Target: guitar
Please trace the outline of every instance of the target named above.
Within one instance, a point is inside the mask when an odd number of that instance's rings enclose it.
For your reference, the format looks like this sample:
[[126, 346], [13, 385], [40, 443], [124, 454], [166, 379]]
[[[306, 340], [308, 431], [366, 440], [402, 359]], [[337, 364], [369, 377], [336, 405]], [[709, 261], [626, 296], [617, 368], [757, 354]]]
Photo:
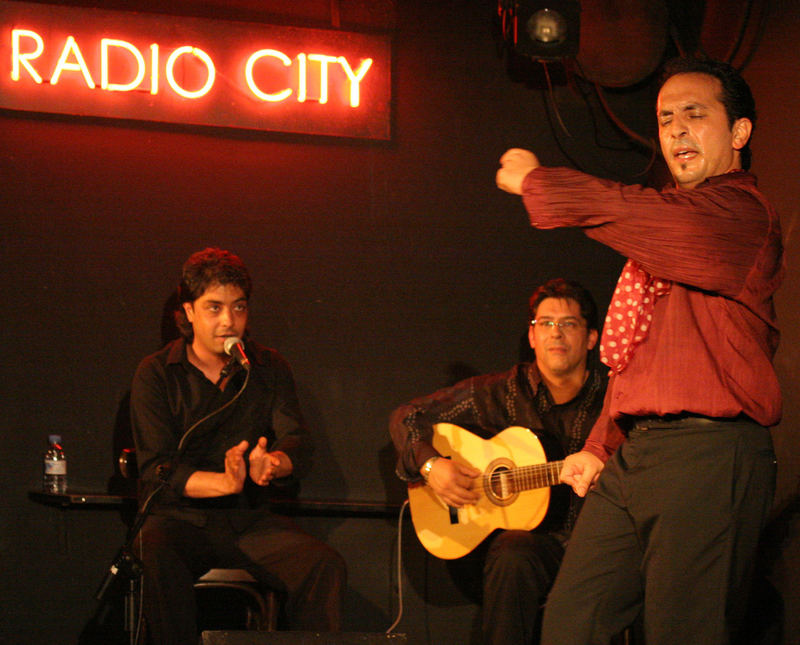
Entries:
[[539, 525], [546, 516], [550, 502], [551, 492], [549, 487], [560, 483], [559, 474], [564, 460], [547, 462], [544, 449], [538, 437], [529, 429], [516, 426], [507, 428], [490, 439], [483, 439], [461, 427], [446, 422], [434, 425], [433, 445], [439, 453], [457, 463], [472, 466], [483, 472], [474, 482], [481, 496], [476, 503], [457, 509], [446, 504], [424, 483], [409, 484], [408, 494], [411, 516], [417, 536], [422, 544], [431, 554], [444, 559], [455, 559], [468, 554], [495, 529], [515, 529], [530, 530]]

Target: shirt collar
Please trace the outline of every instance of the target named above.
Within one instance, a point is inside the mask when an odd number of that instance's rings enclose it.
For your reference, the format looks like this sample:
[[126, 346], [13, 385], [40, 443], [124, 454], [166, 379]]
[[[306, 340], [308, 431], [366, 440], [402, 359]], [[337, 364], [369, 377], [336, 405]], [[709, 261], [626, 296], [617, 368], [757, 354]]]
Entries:
[[542, 395], [548, 403], [548, 408], [554, 405], [569, 405], [583, 397], [591, 386], [593, 381], [597, 378], [599, 373], [596, 367], [587, 366], [588, 371], [588, 375], [580, 389], [573, 399], [563, 404], [555, 404], [549, 391], [543, 381], [535, 361], [528, 363], [527, 372], [527, 377], [532, 389], [534, 396]]
[[712, 185], [731, 182], [744, 182], [752, 184], [756, 184], [756, 177], [751, 173], [742, 169], [733, 169], [721, 175], [714, 176], [707, 179], [703, 183], [708, 183]]
[[185, 339], [181, 337], [182, 338], [175, 339], [170, 345], [167, 356], [167, 364], [177, 364], [188, 363], [188, 358], [186, 352], [186, 343]]
[[[709, 177], [699, 184], [693, 190], [707, 186], [714, 186], [729, 183], [746, 183], [755, 186], [757, 183], [756, 176], [748, 171], [736, 169], [719, 175]], [[662, 192], [684, 192], [683, 189], [679, 189], [673, 182], [664, 188]]]

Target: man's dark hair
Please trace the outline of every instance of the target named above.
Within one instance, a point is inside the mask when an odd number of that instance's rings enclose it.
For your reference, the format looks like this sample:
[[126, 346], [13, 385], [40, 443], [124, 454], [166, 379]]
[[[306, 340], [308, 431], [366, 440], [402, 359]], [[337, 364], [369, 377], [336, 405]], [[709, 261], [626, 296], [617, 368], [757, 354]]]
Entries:
[[193, 336], [193, 330], [185, 315], [183, 304], [189, 302], [193, 302], [204, 294], [208, 288], [217, 285], [233, 285], [241, 288], [244, 293], [245, 298], [249, 300], [252, 288], [252, 281], [249, 273], [243, 262], [237, 255], [215, 247], [209, 247], [203, 250], [193, 253], [183, 265], [182, 276], [177, 291], [177, 299], [178, 307], [175, 313], [176, 323], [183, 337], [190, 341]]
[[[674, 75], [688, 73], [702, 73], [718, 79], [722, 86], [722, 94], [719, 98], [725, 108], [730, 127], [738, 118], [746, 118], [750, 120], [754, 132], [756, 123], [756, 116], [755, 102], [750, 87], [734, 67], [726, 63], [709, 59], [681, 57], [673, 59], [667, 62], [664, 68], [661, 85]], [[741, 164], [744, 170], [749, 170], [752, 158], [750, 143], [752, 133], [747, 143], [740, 151]]]
[[573, 300], [579, 304], [581, 316], [586, 320], [588, 329], [593, 329], [599, 331], [598, 322], [597, 306], [590, 292], [577, 282], [560, 278], [556, 278], [549, 281], [537, 288], [529, 299], [529, 316], [531, 321], [535, 318], [538, 307], [542, 301], [548, 298], [565, 299]]

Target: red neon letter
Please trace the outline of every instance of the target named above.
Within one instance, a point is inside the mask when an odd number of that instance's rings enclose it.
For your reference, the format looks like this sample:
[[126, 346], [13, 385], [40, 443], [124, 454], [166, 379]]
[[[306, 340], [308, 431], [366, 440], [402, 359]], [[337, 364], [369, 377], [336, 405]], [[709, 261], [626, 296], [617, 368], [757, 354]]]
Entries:
[[320, 74], [320, 89], [319, 104], [325, 104], [328, 100], [328, 63], [334, 63], [338, 61], [337, 57], [328, 56], [319, 54], [309, 54], [308, 57], [309, 60], [319, 61], [321, 65]]
[[[135, 46], [125, 41], [112, 39], [103, 38], [101, 41], [101, 88], [111, 91], [129, 91], [136, 88], [140, 84], [144, 77], [145, 71], [145, 62], [143, 56]], [[138, 67], [138, 71], [133, 81], [126, 84], [117, 84], [108, 82], [108, 52], [109, 46], [119, 47], [127, 50], [135, 57]]]
[[292, 90], [288, 88], [275, 93], [265, 93], [258, 88], [253, 77], [253, 68], [257, 60], [267, 56], [276, 58], [282, 62], [285, 67], [291, 66], [291, 59], [281, 52], [273, 49], [262, 49], [252, 54], [246, 63], [245, 74], [247, 84], [251, 91], [258, 97], [265, 101], [276, 102], [284, 100], [291, 95]]
[[344, 70], [351, 83], [350, 92], [350, 106], [355, 108], [359, 106], [360, 100], [360, 95], [359, 84], [371, 66], [373, 61], [372, 59], [363, 59], [357, 72], [353, 72], [346, 58], [340, 55], [338, 61]]
[[[44, 47], [43, 41], [40, 35], [33, 31], [21, 29], [14, 29], [12, 32], [12, 69], [11, 76], [12, 80], [17, 81], [20, 79], [20, 64], [24, 67], [37, 84], [42, 84], [42, 77], [38, 74], [28, 60], [38, 58], [42, 54]], [[33, 39], [36, 44], [36, 48], [34, 52], [26, 53], [20, 53], [19, 48], [21, 36]]]
[[301, 103], [305, 102], [307, 95], [307, 58], [305, 53], [300, 53], [297, 55], [298, 65], [298, 83], [297, 100]]
[[[91, 89], [95, 89], [95, 84], [92, 79], [80, 50], [73, 36], [69, 36], [66, 41], [64, 48], [49, 83], [56, 85], [63, 70], [82, 72], [83, 76], [88, 87]], [[74, 55], [76, 62], [72, 63], [66, 62], [71, 52]]]
[[154, 43], [150, 45], [151, 53], [151, 86], [150, 93], [155, 96], [158, 92], [159, 80], [159, 45]]
[[[206, 94], [213, 85], [215, 78], [215, 68], [212, 60], [203, 50], [189, 46], [184, 46], [176, 49], [169, 57], [166, 64], [166, 75], [168, 83], [176, 93], [186, 98], [197, 98]], [[205, 85], [198, 90], [193, 92], [188, 91], [179, 86], [174, 76], [173, 70], [176, 60], [184, 54], [192, 54], [195, 58], [200, 59], [207, 68], [208, 76]]]

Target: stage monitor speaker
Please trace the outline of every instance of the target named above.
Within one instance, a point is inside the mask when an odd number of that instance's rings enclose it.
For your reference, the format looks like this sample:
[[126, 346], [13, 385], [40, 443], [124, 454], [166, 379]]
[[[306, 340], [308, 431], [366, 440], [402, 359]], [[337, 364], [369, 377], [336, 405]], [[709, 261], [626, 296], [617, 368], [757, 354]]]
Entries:
[[407, 645], [407, 638], [406, 634], [398, 634], [349, 632], [327, 633], [291, 631], [264, 632], [252, 631], [204, 631], [201, 635], [201, 645]]

